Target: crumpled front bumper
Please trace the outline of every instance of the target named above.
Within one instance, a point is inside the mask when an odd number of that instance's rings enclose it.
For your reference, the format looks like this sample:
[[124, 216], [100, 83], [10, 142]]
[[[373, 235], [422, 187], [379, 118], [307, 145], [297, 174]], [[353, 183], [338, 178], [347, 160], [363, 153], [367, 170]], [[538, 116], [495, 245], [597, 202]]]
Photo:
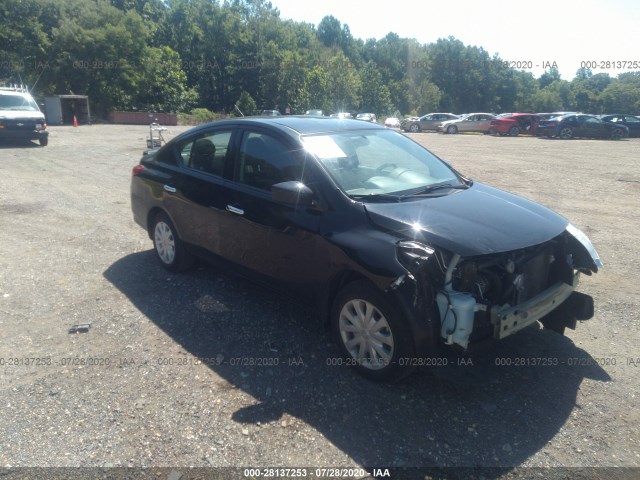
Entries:
[[[546, 316], [566, 302], [578, 286], [580, 273], [575, 272], [572, 285], [563, 282], [559, 282], [526, 301], [516, 306], [505, 305], [491, 307], [491, 321], [494, 326], [494, 338], [501, 339], [506, 337], [532, 324]], [[593, 315], [593, 302], [590, 296], [580, 295], [580, 302], [585, 304], [577, 308], [575, 314], [563, 311], [566, 316], [565, 325], [574, 328], [576, 319], [586, 320]]]

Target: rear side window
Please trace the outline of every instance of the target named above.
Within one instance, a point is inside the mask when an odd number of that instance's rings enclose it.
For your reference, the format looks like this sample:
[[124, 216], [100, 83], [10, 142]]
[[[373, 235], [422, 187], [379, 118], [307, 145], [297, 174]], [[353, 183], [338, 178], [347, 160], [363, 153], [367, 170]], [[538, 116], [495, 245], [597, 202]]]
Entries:
[[192, 169], [219, 176], [223, 176], [225, 162], [229, 148], [232, 131], [217, 131], [215, 132], [207, 132], [179, 146], [179, 151], [183, 164]]
[[239, 158], [235, 174], [235, 179], [240, 182], [260, 189], [269, 191], [272, 185], [282, 182], [292, 180], [301, 181], [303, 174], [303, 167], [300, 158], [289, 151], [285, 144], [269, 135], [256, 132], [247, 132], [240, 145]]

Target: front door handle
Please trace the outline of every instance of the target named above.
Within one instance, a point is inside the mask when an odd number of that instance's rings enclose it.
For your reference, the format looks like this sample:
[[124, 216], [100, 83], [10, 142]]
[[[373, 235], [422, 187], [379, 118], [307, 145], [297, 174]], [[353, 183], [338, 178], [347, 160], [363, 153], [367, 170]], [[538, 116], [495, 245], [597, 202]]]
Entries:
[[226, 208], [226, 210], [232, 213], [240, 215], [244, 215], [244, 210], [237, 207], [231, 205], [227, 205]]
[[163, 188], [164, 188], [164, 190], [171, 193], [175, 193], [177, 191], [176, 188], [170, 185], [165, 184]]

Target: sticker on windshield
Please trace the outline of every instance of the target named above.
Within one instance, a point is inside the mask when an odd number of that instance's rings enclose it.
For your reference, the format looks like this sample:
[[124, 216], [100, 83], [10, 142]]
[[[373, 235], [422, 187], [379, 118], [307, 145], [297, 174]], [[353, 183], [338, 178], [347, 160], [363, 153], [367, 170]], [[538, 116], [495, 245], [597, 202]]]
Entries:
[[321, 160], [333, 158], [345, 158], [347, 155], [334, 140], [334, 139], [328, 136], [313, 136], [309, 137], [303, 138], [303, 142], [306, 150], [315, 155]]

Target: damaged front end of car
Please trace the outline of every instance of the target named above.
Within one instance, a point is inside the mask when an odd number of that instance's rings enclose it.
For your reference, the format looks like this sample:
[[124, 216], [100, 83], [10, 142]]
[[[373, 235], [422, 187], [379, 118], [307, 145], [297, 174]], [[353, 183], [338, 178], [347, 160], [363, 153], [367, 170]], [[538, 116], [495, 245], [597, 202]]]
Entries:
[[589, 275], [598, 271], [603, 265], [594, 247], [584, 233], [569, 223], [562, 233], [543, 243], [511, 251], [484, 254], [464, 257], [459, 254], [411, 240], [397, 242], [397, 258], [407, 271], [406, 275], [396, 279], [391, 288], [414, 288], [411, 294], [413, 306], [427, 312], [433, 312], [438, 320], [438, 336], [441, 343], [466, 349], [469, 345], [488, 339], [502, 339], [538, 321], [546, 328], [563, 333], [565, 328], [575, 329], [577, 320], [586, 320], [592, 317], [594, 312], [592, 297], [576, 291], [581, 273]]

